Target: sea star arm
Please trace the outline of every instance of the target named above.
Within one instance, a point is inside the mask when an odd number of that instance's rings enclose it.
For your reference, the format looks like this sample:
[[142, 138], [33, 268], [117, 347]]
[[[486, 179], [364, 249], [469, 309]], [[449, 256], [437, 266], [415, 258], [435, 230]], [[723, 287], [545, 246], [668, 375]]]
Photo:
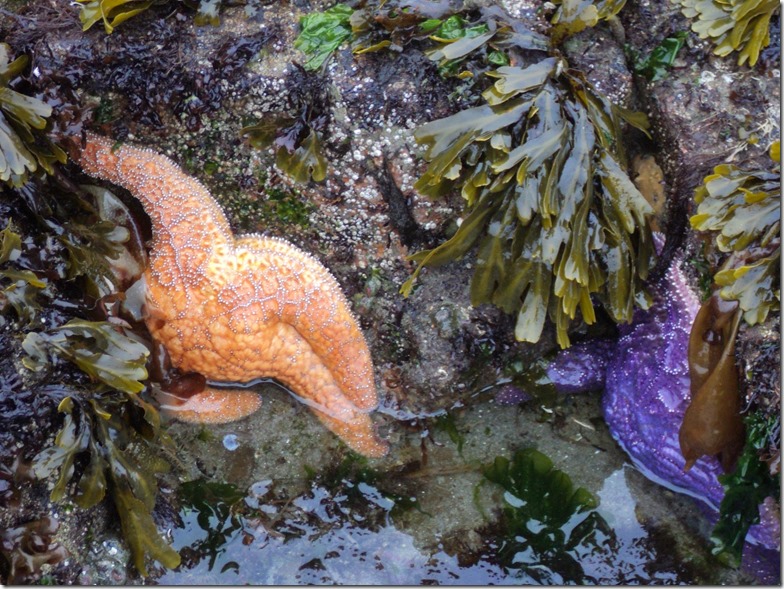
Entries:
[[[186, 372], [198, 372], [211, 381], [248, 382], [263, 377], [274, 377], [293, 390], [325, 424], [355, 450], [370, 456], [384, 455], [387, 446], [376, 437], [366, 413], [377, 405], [371, 357], [367, 345], [335, 278], [316, 259], [284, 241], [253, 235], [234, 239], [223, 211], [200, 183], [186, 175], [166, 157], [147, 150], [125, 145], [115, 150], [109, 139], [88, 133], [85, 144], [76, 150], [75, 158], [87, 173], [123, 186], [141, 201], [153, 224], [153, 237], [149, 268], [145, 271], [147, 324], [153, 337], [165, 346], [174, 366]], [[179, 418], [207, 422], [225, 421], [243, 416], [257, 407], [253, 399], [233, 408], [241, 398], [228, 392], [209, 389], [192, 397], [179, 412]]]

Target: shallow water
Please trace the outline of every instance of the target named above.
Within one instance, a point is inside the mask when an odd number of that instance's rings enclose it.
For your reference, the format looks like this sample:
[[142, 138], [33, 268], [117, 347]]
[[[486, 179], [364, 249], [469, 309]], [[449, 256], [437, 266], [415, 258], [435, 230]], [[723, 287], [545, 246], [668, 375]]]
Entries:
[[[484, 584], [643, 583], [666, 584], [729, 580], [709, 555], [703, 534], [711, 528], [695, 511], [693, 499], [675, 494], [648, 481], [627, 462], [600, 421], [598, 396], [574, 397], [551, 409], [499, 406], [491, 400], [454, 412], [449, 429], [425, 421], [426, 431], [413, 429], [393, 443], [391, 456], [379, 461], [354, 461], [328, 448], [332, 440], [321, 433], [316, 422], [287, 397], [273, 394], [265, 399], [267, 421], [223, 425], [206, 447], [192, 448], [214, 473], [211, 477], [185, 486], [181, 526], [172, 530], [173, 546], [184, 556], [181, 568], [163, 573], [156, 581], [165, 584]], [[554, 534], [551, 548], [545, 550], [507, 534], [501, 509], [521, 502], [481, 475], [479, 467], [522, 447], [537, 447], [571, 478], [575, 487], [586, 487], [599, 501], [592, 517], [602, 523], [585, 536], [573, 533], [586, 516], [575, 513], [556, 533], [532, 518], [528, 525], [530, 532]], [[258, 449], [282, 427], [307, 443], [296, 448], [290, 438], [286, 461]], [[223, 483], [241, 471], [246, 477], [237, 487]], [[185, 435], [186, 430], [176, 424], [173, 435]], [[240, 468], [233, 462], [245, 450]]]

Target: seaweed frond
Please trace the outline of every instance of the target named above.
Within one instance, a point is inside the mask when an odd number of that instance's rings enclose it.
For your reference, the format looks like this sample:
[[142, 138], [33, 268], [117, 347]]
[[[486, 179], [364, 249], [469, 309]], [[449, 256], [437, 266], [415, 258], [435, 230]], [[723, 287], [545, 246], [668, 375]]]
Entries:
[[20, 187], [26, 183], [29, 173], [35, 172], [40, 167], [48, 173], [52, 173], [55, 160], [64, 164], [67, 159], [65, 152], [45, 137], [42, 131], [47, 127], [48, 119], [52, 113], [52, 108], [43, 101], [16, 91], [13, 87], [19, 80], [29, 61], [27, 56], [19, 56], [11, 62], [10, 55], [10, 45], [0, 42], [0, 180], [14, 187]]
[[[583, 569], [576, 548], [582, 544], [598, 549], [599, 540], [612, 534], [610, 527], [597, 511], [598, 501], [590, 492], [581, 487], [576, 488], [567, 474], [555, 468], [551, 460], [539, 451], [529, 448], [516, 452], [511, 460], [500, 456], [481, 469], [484, 477], [504, 489], [504, 523], [508, 540], [504, 542], [498, 554], [504, 565], [514, 569], [519, 568], [535, 577], [548, 569], [553, 569], [567, 583], [589, 583], [593, 580]], [[517, 553], [526, 553], [525, 558], [516, 558]], [[536, 579], [546, 584], [552, 579]], [[532, 563], [531, 555], [537, 557]]]
[[483, 93], [484, 104], [424, 125], [414, 133], [417, 141], [427, 146], [426, 158], [431, 164], [414, 187], [428, 195], [441, 195], [458, 186], [469, 211], [455, 235], [442, 245], [410, 257], [420, 264], [400, 291], [407, 296], [423, 266], [441, 264], [461, 257], [478, 241], [479, 249], [471, 290], [472, 305], [490, 302], [509, 312], [518, 312], [515, 337], [521, 341], [538, 342], [547, 316], [555, 323], [560, 346], [569, 346], [567, 330], [579, 307], [584, 321], [591, 324], [595, 318], [592, 295], [602, 302], [616, 322], [630, 322], [635, 304], [646, 305], [642, 285], [655, 255], [647, 218], [653, 211], [625, 172], [626, 158], [620, 139], [623, 121], [645, 131], [648, 125], [645, 115], [624, 110], [593, 90], [579, 71], [567, 69], [561, 58], [549, 57], [525, 67], [502, 66], [490, 74], [497, 81]]
[[351, 36], [352, 31], [350, 23], [350, 19], [354, 9], [344, 4], [337, 4], [323, 12], [314, 12], [303, 16], [300, 20], [301, 31], [294, 43], [294, 47], [304, 52], [307, 58], [303, 66], [305, 70], [310, 71], [318, 70], [341, 44]]
[[113, 498], [120, 520], [124, 537], [130, 546], [135, 567], [143, 575], [147, 575], [145, 559], [148, 555], [170, 569], [179, 566], [180, 556], [159, 534], [151, 514], [157, 493], [156, 475], [168, 471], [170, 464], [159, 455], [161, 448], [172, 444], [162, 431], [157, 410], [136, 395], [112, 390], [93, 395], [76, 394], [62, 398], [58, 408], [64, 416], [63, 426], [55, 440], [55, 445], [43, 451], [34, 459], [33, 472], [40, 480], [58, 473], [51, 495], [51, 501], [59, 501], [69, 495], [79, 507], [88, 508], [97, 504], [109, 493]]
[[702, 39], [710, 38], [715, 45], [714, 54], [725, 57], [734, 51], [738, 51], [738, 64], [742, 65], [747, 62], [752, 67], [756, 64], [761, 50], [770, 43], [769, 29], [771, 17], [779, 7], [779, 0], [672, 0], [681, 6], [682, 13], [688, 18], [695, 19], [691, 28]]
[[770, 311], [780, 308], [780, 264], [781, 254], [780, 233], [781, 211], [780, 143], [776, 141], [770, 148], [771, 166], [769, 170], [745, 171], [730, 164], [718, 165], [695, 191], [695, 201], [699, 204], [697, 212], [689, 221], [695, 230], [717, 232], [716, 243], [721, 252], [734, 252], [714, 278], [724, 299], [739, 301], [746, 322], [753, 325], [764, 321]]

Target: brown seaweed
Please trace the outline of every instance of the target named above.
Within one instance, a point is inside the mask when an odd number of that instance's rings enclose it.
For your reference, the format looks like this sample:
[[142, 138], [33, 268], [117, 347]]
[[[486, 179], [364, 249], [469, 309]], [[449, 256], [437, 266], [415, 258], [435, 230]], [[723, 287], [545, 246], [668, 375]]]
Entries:
[[738, 373], [735, 363], [735, 342], [741, 316], [737, 301], [724, 301], [716, 291], [701, 307], [695, 319], [690, 336], [688, 356], [692, 399], [685, 413], [679, 434], [681, 451], [686, 461], [684, 470], [689, 470], [698, 459], [705, 455], [717, 455], [726, 473], [732, 469], [744, 445], [745, 431], [740, 412], [741, 408]]

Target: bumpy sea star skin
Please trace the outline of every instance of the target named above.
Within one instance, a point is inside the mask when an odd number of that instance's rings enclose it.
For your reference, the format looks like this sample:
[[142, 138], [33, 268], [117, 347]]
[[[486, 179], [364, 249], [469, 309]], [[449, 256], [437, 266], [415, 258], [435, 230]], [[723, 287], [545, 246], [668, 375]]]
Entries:
[[[683, 471], [685, 463], [679, 446], [678, 432], [690, 399], [690, 385], [687, 353], [690, 331], [700, 304], [682, 272], [676, 259], [663, 277], [650, 291], [654, 301], [649, 310], [636, 310], [631, 324], [619, 326], [620, 336], [616, 343], [596, 342], [575, 345], [559, 354], [548, 368], [548, 375], [558, 391], [567, 394], [604, 387], [603, 404], [604, 417], [612, 434], [636, 464], [649, 478], [703, 500], [717, 510], [725, 492], [716, 477], [724, 472], [715, 457], [703, 457], [687, 472]], [[750, 529], [749, 538], [768, 547], [777, 548], [768, 531], [757, 525]]]
[[[153, 237], [148, 267], [144, 275], [146, 285], [147, 325], [154, 338], [165, 346], [174, 366], [185, 372], [197, 372], [214, 381], [247, 382], [262, 377], [274, 377], [300, 396], [327, 427], [340, 436], [354, 450], [373, 458], [385, 454], [388, 446], [375, 436], [368, 412], [375, 408], [377, 400], [370, 353], [348, 303], [334, 277], [315, 258], [282, 240], [255, 235], [234, 238], [224, 213], [203, 185], [183, 172], [166, 157], [149, 150], [123, 145], [114, 150], [112, 140], [90, 133], [74, 158], [88, 174], [127, 188], [140, 201], [152, 221]], [[261, 403], [246, 391], [244, 395], [220, 389], [210, 389], [188, 400], [177, 416], [186, 421], [223, 422], [236, 419], [256, 410]]]

